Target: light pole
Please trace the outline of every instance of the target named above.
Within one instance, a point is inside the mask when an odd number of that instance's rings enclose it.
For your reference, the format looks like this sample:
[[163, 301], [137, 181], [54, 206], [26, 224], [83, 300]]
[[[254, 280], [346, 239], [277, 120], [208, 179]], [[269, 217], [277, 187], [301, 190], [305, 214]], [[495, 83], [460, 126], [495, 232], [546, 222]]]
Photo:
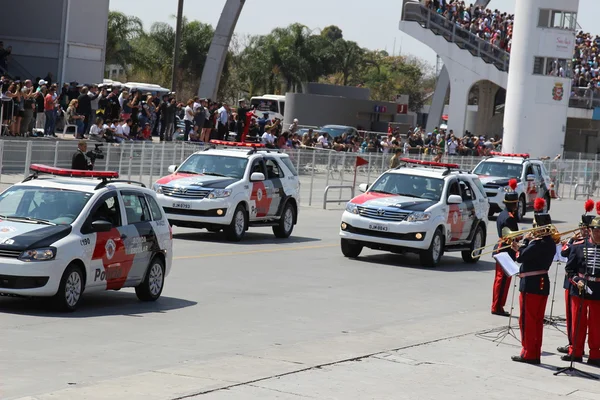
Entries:
[[184, 0], [178, 0], [178, 10], [177, 15], [176, 30], [173, 59], [172, 74], [171, 90], [176, 93], [176, 81], [177, 67], [179, 59], [181, 37]]

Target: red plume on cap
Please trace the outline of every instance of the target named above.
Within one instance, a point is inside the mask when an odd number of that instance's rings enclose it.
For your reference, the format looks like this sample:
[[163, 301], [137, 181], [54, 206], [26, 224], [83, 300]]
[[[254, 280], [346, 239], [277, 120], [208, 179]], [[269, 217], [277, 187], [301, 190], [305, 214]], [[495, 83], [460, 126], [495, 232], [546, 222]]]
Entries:
[[591, 212], [594, 208], [594, 201], [592, 199], [588, 199], [585, 203], [585, 211], [586, 213]]
[[544, 210], [546, 203], [546, 201], [542, 198], [536, 198], [534, 202], [534, 211], [540, 212]]
[[517, 180], [513, 178], [514, 179], [510, 179], [508, 183], [509, 187], [514, 191], [516, 190], [517, 186]]
[[600, 216], [600, 202], [599, 200], [596, 204], [596, 211]]

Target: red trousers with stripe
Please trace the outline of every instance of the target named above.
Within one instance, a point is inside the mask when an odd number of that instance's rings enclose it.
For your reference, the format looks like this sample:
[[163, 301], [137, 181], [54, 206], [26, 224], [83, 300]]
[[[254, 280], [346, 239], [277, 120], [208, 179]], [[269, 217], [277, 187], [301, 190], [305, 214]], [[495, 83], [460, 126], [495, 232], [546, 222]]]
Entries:
[[541, 358], [541, 354], [544, 324], [544, 318], [548, 296], [528, 293], [520, 293], [520, 314], [519, 321], [521, 336], [522, 349], [520, 354], [524, 359], [531, 360], [537, 360]]
[[512, 278], [506, 275], [504, 271], [498, 262], [496, 262], [496, 270], [494, 282], [493, 287], [493, 294], [491, 312], [498, 312], [503, 310], [506, 303], [510, 286], [511, 280]]
[[572, 344], [571, 330], [572, 328], [572, 318], [571, 311], [570, 290], [566, 288], [565, 293], [565, 304], [566, 312], [565, 316], [566, 322], [566, 329], [568, 340], [569, 348]]
[[[584, 350], [586, 335], [587, 332], [589, 350], [590, 348], [589, 359], [600, 360], [600, 300], [584, 300], [577, 296], [571, 296], [571, 314], [572, 318], [571, 331], [572, 344], [571, 349], [571, 353], [576, 357], [582, 357]], [[580, 310], [580, 305], [583, 308]]]

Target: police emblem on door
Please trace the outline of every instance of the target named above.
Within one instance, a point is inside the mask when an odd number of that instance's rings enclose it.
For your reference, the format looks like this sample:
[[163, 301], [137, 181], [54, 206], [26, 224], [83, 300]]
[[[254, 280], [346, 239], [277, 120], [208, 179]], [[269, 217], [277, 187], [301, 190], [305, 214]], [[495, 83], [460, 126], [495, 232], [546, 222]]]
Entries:
[[116, 250], [116, 246], [115, 242], [111, 239], [109, 239], [106, 244], [105, 246], [106, 256], [108, 260], [111, 260], [112, 259], [114, 255]]

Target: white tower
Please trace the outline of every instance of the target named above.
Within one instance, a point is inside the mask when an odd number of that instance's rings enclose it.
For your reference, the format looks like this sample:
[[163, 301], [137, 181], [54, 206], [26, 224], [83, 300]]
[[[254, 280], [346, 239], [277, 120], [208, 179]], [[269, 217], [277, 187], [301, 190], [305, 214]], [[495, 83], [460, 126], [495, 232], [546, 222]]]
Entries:
[[534, 157], [547, 156], [552, 157], [563, 152], [565, 136], [568, 106], [571, 88], [572, 59], [574, 50], [579, 0], [516, 0], [515, 5], [515, 18], [510, 59], [504, 122], [503, 152], [514, 153], [529, 153]]

